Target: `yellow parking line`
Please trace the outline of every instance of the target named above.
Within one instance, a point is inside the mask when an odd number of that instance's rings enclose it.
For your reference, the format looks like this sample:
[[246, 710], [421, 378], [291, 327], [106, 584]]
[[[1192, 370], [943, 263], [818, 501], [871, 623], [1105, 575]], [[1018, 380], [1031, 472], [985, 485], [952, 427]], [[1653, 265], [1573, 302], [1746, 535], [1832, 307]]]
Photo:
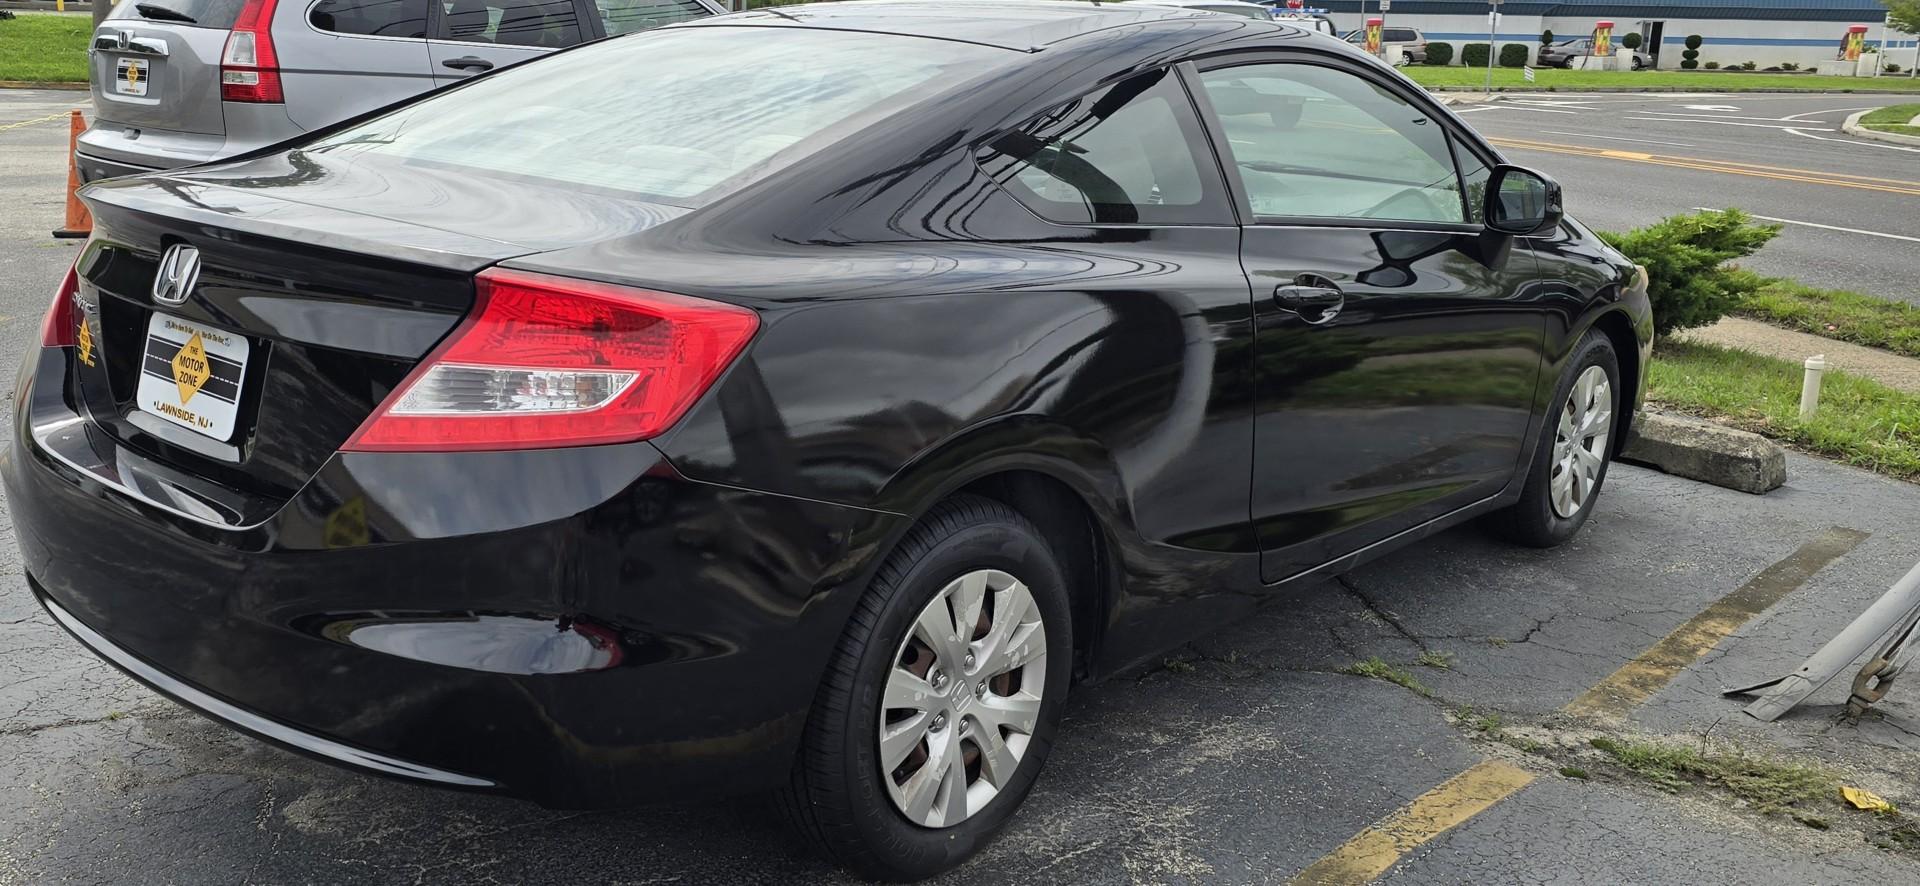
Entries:
[[1489, 760], [1473, 767], [1430, 790], [1396, 812], [1363, 831], [1289, 881], [1296, 886], [1358, 886], [1376, 878], [1393, 866], [1404, 854], [1464, 822], [1531, 783], [1534, 775], [1509, 764]]
[[67, 119], [71, 114], [65, 111], [37, 118], [0, 125], [0, 132], [11, 130], [53, 121]]
[[[1800, 586], [1831, 562], [1850, 551], [1870, 534], [1833, 526], [1720, 599], [1561, 709], [1567, 713], [1612, 719], [1624, 716], [1741, 626]], [[1530, 773], [1508, 764], [1489, 759], [1448, 780], [1366, 829], [1292, 878], [1292, 886], [1360, 886], [1383, 874], [1410, 851], [1430, 841], [1522, 789], [1534, 779]]]
[[1680, 626], [1570, 703], [1562, 710], [1572, 714], [1609, 719], [1620, 718], [1665, 686], [1678, 673], [1716, 647], [1720, 641], [1805, 582], [1826, 565], [1846, 553], [1867, 537], [1867, 533], [1837, 527], [1828, 529], [1787, 558], [1772, 565]]

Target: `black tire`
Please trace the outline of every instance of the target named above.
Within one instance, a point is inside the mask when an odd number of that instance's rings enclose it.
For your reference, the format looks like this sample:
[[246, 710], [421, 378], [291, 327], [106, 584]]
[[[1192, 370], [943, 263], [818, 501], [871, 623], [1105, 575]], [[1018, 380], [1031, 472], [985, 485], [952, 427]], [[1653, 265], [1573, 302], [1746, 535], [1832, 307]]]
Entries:
[[[1072, 645], [1070, 603], [1062, 571], [1036, 527], [1016, 511], [993, 499], [961, 494], [938, 505], [913, 528], [887, 558], [863, 596], [835, 650], [811, 712], [790, 784], [781, 792], [777, 802], [796, 829], [829, 858], [863, 876], [883, 880], [915, 880], [935, 875], [965, 861], [1006, 824], [1028, 793], [1049, 752], [1070, 678]], [[1046, 674], [1037, 725], [1011, 780], [987, 805], [955, 826], [934, 829], [908, 820], [889, 797], [877, 759], [880, 693], [900, 647], [922, 609], [956, 577], [981, 568], [1003, 570], [1027, 585], [1044, 622], [1047, 650]]]
[[[1517, 503], [1488, 516], [1487, 525], [1505, 539], [1523, 545], [1543, 548], [1561, 545], [1579, 531], [1589, 517], [1600, 494], [1617, 445], [1616, 440], [1625, 418], [1620, 411], [1622, 395], [1618, 357], [1609, 339], [1597, 330], [1589, 330], [1577, 345], [1557, 385]], [[1611, 393], [1612, 433], [1591, 490], [1575, 513], [1565, 518], [1557, 513], [1551, 500], [1552, 458], [1559, 418], [1566, 409], [1574, 384], [1582, 373], [1594, 365], [1604, 368]]]

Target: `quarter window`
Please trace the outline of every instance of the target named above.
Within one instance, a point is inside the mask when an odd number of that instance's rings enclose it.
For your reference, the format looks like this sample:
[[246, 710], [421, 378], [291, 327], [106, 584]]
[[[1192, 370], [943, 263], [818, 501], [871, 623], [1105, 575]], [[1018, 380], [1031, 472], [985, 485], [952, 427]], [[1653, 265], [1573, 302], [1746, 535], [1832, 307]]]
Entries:
[[439, 32], [440, 39], [468, 42], [548, 48], [561, 48], [582, 42], [580, 25], [572, 0], [452, 0], [444, 3]]
[[594, 0], [607, 36], [614, 36], [707, 16], [708, 10], [693, 0]]
[[1367, 79], [1341, 70], [1316, 65], [1272, 63], [1218, 69], [1202, 73], [1203, 87], [1218, 117], [1255, 216], [1312, 217], [1462, 223], [1468, 219], [1446, 133], [1434, 117]]
[[1190, 101], [1173, 73], [1160, 69], [1061, 105], [992, 141], [979, 155], [983, 168], [1039, 216], [1060, 223], [1174, 224], [1228, 222], [1215, 180], [1203, 175], [1194, 146], [1202, 142]]
[[316, 29], [333, 33], [419, 39], [426, 37], [428, 0], [322, 0], [310, 11], [310, 22]]

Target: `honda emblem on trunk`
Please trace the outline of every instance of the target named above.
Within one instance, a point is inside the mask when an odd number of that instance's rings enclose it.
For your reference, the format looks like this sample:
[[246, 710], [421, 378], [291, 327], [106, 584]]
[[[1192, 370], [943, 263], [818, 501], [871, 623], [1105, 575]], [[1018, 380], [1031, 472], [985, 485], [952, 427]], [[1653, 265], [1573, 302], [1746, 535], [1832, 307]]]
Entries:
[[131, 33], [125, 30], [117, 31], [116, 40], [116, 49], [123, 51], [128, 50], [131, 37]]
[[200, 255], [196, 247], [183, 244], [176, 244], [169, 247], [163, 255], [158, 267], [152, 291], [153, 300], [168, 305], [179, 305], [185, 302], [197, 280], [200, 264]]

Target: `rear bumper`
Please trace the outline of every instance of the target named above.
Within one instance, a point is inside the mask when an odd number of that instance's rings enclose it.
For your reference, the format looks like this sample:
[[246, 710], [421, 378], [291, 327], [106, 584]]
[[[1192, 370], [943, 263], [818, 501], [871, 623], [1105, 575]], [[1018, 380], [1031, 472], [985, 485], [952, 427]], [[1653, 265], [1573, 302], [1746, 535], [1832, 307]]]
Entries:
[[209, 133], [175, 131], [96, 118], [92, 126], [79, 137], [74, 157], [84, 183], [121, 175], [175, 169], [223, 159], [303, 134], [306, 130], [290, 120], [284, 105], [222, 102], [225, 132]]
[[[1, 471], [30, 583], [55, 619], [102, 657], [176, 700], [229, 725], [329, 761], [382, 775], [510, 794], [562, 809], [620, 806], [664, 797], [748, 792], [784, 780], [822, 668], [850, 610], [863, 568], [860, 558], [896, 517], [684, 480], [647, 444], [516, 453], [340, 454], [267, 520], [251, 526], [225, 526], [177, 507], [192, 481], [101, 435], [67, 401], [61, 385], [22, 378], [29, 385]], [[30, 354], [42, 377], [63, 377], [66, 351]]]
[[74, 155], [74, 163], [83, 184], [114, 177], [141, 174], [159, 171], [156, 167], [142, 166], [93, 156], [81, 151], [76, 151]]

